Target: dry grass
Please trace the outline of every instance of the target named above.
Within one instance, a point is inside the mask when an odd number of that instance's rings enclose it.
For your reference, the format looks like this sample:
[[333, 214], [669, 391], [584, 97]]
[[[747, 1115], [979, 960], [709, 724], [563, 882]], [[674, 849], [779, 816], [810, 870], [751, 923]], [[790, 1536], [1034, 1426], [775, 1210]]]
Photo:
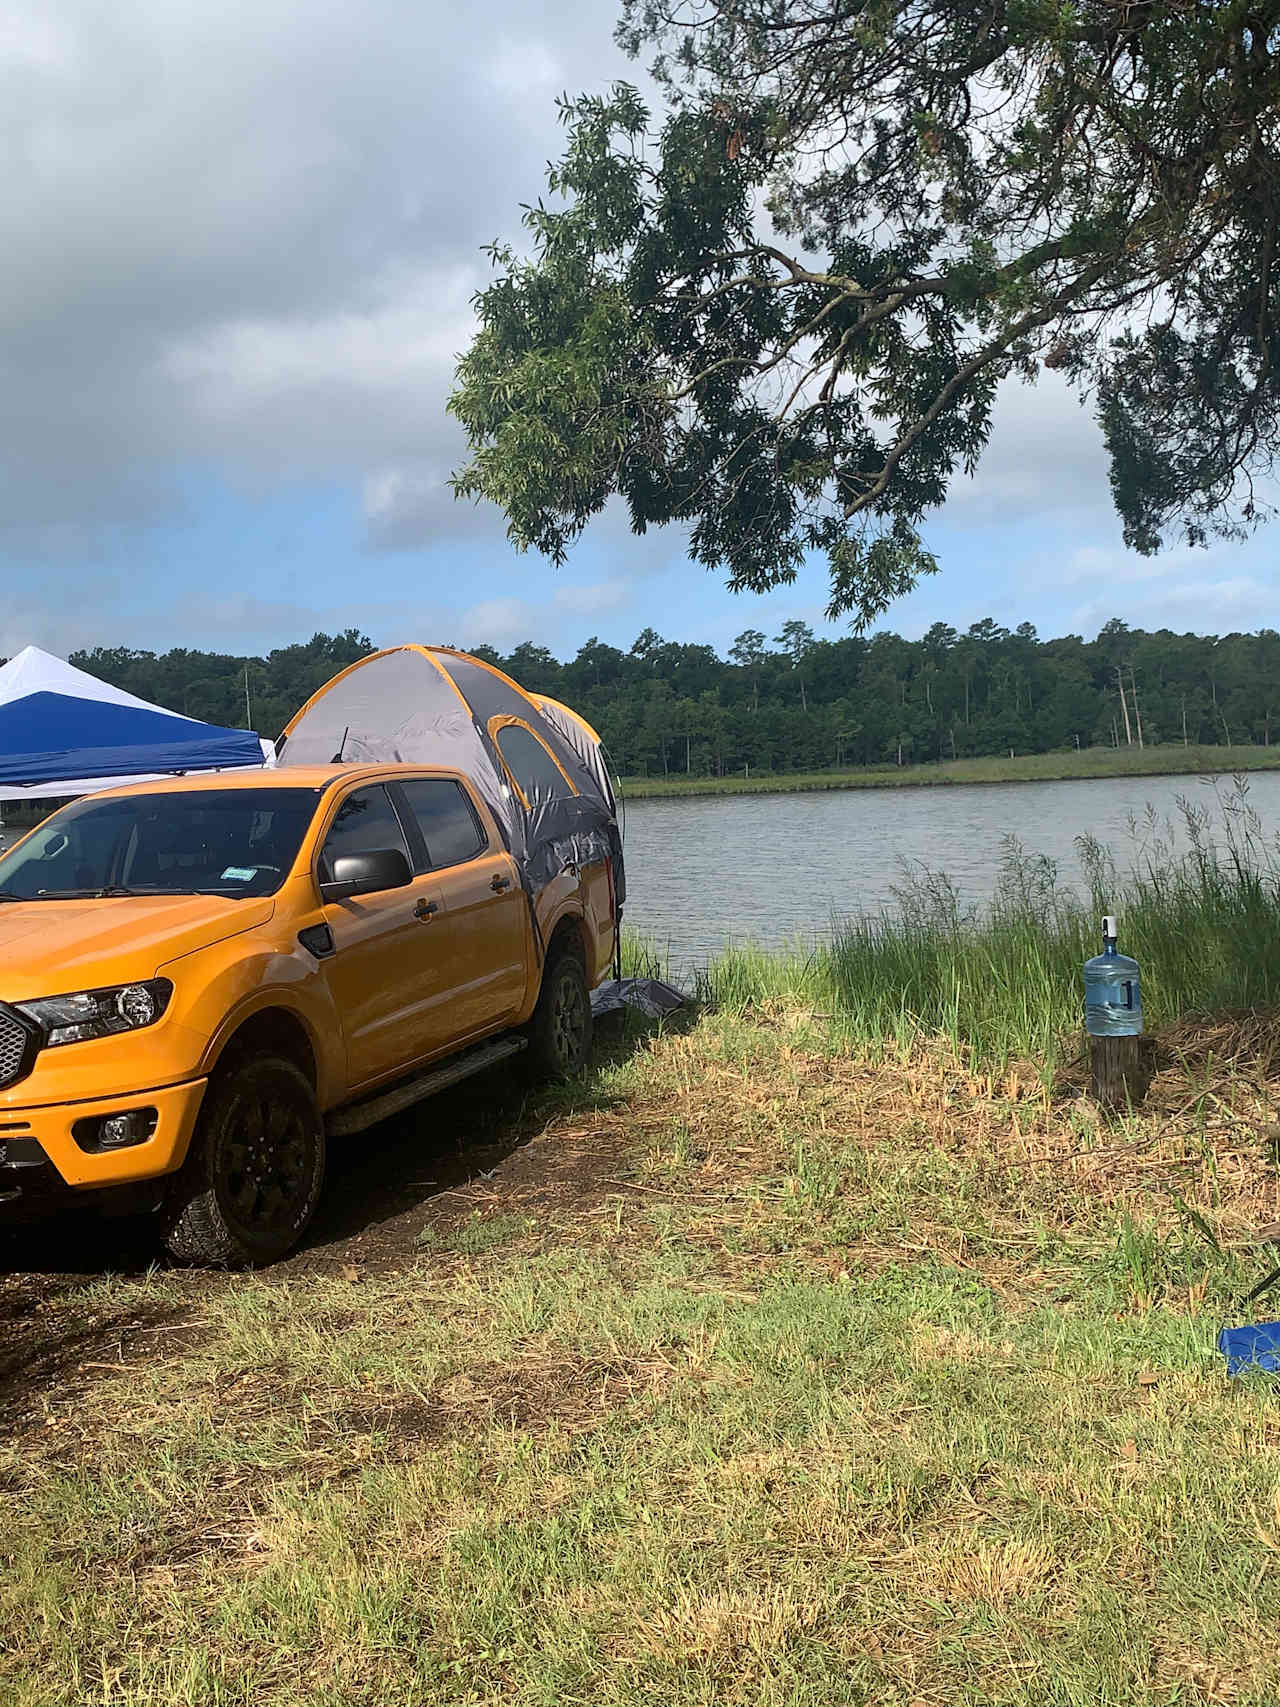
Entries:
[[[814, 1016], [802, 1010], [756, 1026], [762, 1049], [708, 1060], [701, 1033], [668, 1041], [670, 1062], [680, 1081], [679, 1121], [665, 1107], [631, 1121], [638, 1135], [652, 1134], [647, 1162], [651, 1174], [673, 1163], [680, 1178], [668, 1187], [698, 1223], [714, 1221], [698, 1205], [762, 1204], [760, 1181], [783, 1170], [772, 1189], [805, 1204], [805, 1226], [813, 1239], [848, 1211], [849, 1179], [866, 1170], [858, 1212], [922, 1159], [963, 1172], [966, 1200], [980, 1193], [983, 1245], [1026, 1246], [1047, 1225], [1095, 1224], [1099, 1209], [1131, 1214], [1165, 1236], [1205, 1219], [1203, 1233], [1224, 1248], [1243, 1247], [1280, 1217], [1280, 1172], [1275, 1165], [1280, 1093], [1280, 1024], [1273, 1016], [1245, 1015], [1179, 1023], [1155, 1039], [1157, 1069], [1143, 1110], [1127, 1120], [1106, 1121], [1086, 1096], [1087, 1062], [1073, 1060], [1048, 1087], [1035, 1063], [1011, 1063], [1005, 1070], [977, 1073], [942, 1043], [900, 1061], [848, 1058], [788, 1042], [787, 1034], [811, 1034]], [[954, 1197], [938, 1201], [917, 1191], [910, 1198], [910, 1242], [887, 1238], [883, 1218], [856, 1240], [863, 1261], [882, 1262], [927, 1248], [962, 1263], [968, 1255]], [[762, 1071], [761, 1054], [774, 1056], [781, 1071]], [[895, 1161], [885, 1164], [885, 1136], [892, 1135]], [[870, 1157], [886, 1170], [876, 1179]]]

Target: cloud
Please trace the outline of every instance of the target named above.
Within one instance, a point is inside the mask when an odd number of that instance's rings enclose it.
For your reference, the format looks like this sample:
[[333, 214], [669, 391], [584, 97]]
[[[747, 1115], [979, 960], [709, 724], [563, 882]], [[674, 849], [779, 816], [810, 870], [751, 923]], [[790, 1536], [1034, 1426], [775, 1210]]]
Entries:
[[93, 602], [77, 602], [48, 597], [49, 589], [44, 583], [35, 584], [28, 592], [6, 590], [4, 605], [0, 612], [0, 658], [10, 658], [27, 645], [32, 644], [63, 654], [100, 643], [102, 639], [99, 599], [108, 607], [119, 592], [119, 580], [113, 576], [102, 576], [95, 585]]
[[1060, 582], [1076, 596], [1070, 627], [1089, 635], [1119, 612], [1131, 626], [1219, 632], [1275, 625], [1276, 587], [1265, 577], [1269, 566], [1265, 541], [1257, 537], [1243, 545], [1223, 542], [1204, 548], [1177, 546], [1151, 557], [1140, 556], [1117, 545], [1090, 544], [1076, 548], [1063, 561]]
[[1107, 474], [1108, 466], [1101, 431], [1091, 412], [1058, 372], [1043, 372], [1034, 386], [1015, 379], [1004, 382], [998, 395], [993, 418], [993, 431], [974, 475], [960, 478], [952, 488], [944, 514], [948, 522], [976, 525], [985, 522], [1009, 523], [1068, 512], [1104, 517], [1111, 511]]
[[249, 450], [287, 469], [313, 466], [358, 450], [371, 455], [419, 440], [455, 440], [451, 423], [423, 428], [428, 401], [438, 406], [457, 354], [469, 335], [471, 320], [468, 303], [478, 278], [478, 268], [453, 267], [404, 273], [399, 269], [360, 290], [361, 300], [319, 317], [240, 318], [210, 327], [169, 347], [159, 359], [163, 376], [182, 391], [190, 420], [212, 448]]
[[488, 644], [504, 651], [526, 639], [540, 637], [539, 612], [530, 602], [515, 596], [484, 600], [470, 606], [462, 614], [459, 622], [461, 643], [465, 646]]
[[465, 608], [457, 622], [461, 643], [469, 646], [485, 643], [504, 651], [525, 640], [545, 645], [562, 655], [570, 655], [587, 635], [582, 621], [623, 608], [633, 593], [631, 583], [620, 577], [598, 583], [557, 587], [547, 600], [540, 602], [515, 594], [482, 600]]
[[1098, 582], [1122, 582], [1129, 583], [1166, 577], [1173, 566], [1167, 553], [1164, 557], [1145, 557], [1118, 546], [1088, 544], [1077, 547], [1065, 556], [1060, 565], [1060, 580], [1063, 585]]
[[[79, 556], [78, 530], [146, 525], [180, 507], [183, 465], [202, 461], [252, 485], [284, 475], [339, 479], [386, 497], [389, 472], [426, 538], [454, 503], [443, 482], [461, 443], [443, 409], [456, 355], [471, 335], [470, 297], [486, 275], [480, 246], [499, 234], [516, 235], [519, 203], [537, 192], [543, 160], [557, 147], [554, 92], [604, 82], [627, 66], [611, 42], [614, 7], [493, 0], [482, 11], [402, 0], [318, 0], [302, 9], [289, 0], [128, 0], [107, 9], [85, 0], [50, 0], [0, 24], [0, 145], [11, 164], [0, 209], [0, 364], [0, 545]], [[371, 531], [372, 543], [409, 537], [403, 516]], [[501, 517], [490, 511], [487, 526], [501, 540]]]
[[554, 601], [558, 607], [579, 616], [590, 616], [613, 610], [627, 601], [633, 591], [630, 580], [618, 577], [591, 585], [559, 587], [555, 590]]
[[453, 463], [448, 457], [403, 462], [385, 466], [366, 476], [362, 485], [361, 508], [366, 546], [376, 552], [419, 552], [443, 541], [484, 537], [495, 542], [504, 533], [504, 520], [487, 504], [456, 500], [449, 482]]
[[1224, 633], [1276, 626], [1276, 586], [1249, 573], [1227, 573], [1218, 578], [1208, 576], [1186, 579], [1173, 575], [1151, 579], [1141, 596], [1118, 596], [1113, 587], [1076, 608], [1072, 626], [1085, 633], [1093, 633], [1121, 607], [1130, 626], [1152, 629], [1168, 628], [1178, 632]]

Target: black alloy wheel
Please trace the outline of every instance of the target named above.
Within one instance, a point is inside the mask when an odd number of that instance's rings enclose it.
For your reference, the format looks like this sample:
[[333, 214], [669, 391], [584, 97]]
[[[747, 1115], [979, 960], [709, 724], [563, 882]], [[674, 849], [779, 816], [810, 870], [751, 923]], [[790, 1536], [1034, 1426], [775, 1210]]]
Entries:
[[593, 1031], [593, 1017], [581, 954], [573, 946], [554, 948], [544, 971], [542, 986], [530, 1029], [530, 1049], [534, 1068], [555, 1079], [566, 1080], [577, 1076], [584, 1070], [590, 1055]]
[[166, 1219], [166, 1245], [180, 1261], [213, 1266], [242, 1267], [275, 1261], [295, 1245], [313, 1216], [323, 1182], [325, 1162], [324, 1127], [310, 1082], [293, 1063], [277, 1057], [253, 1056], [222, 1068], [209, 1085], [186, 1163], [175, 1177]]
[[269, 1100], [259, 1093], [242, 1096], [232, 1121], [223, 1129], [214, 1165], [224, 1209], [232, 1223], [249, 1238], [274, 1237], [291, 1226], [297, 1203], [305, 1192], [311, 1164], [311, 1149], [305, 1113], [294, 1103]]

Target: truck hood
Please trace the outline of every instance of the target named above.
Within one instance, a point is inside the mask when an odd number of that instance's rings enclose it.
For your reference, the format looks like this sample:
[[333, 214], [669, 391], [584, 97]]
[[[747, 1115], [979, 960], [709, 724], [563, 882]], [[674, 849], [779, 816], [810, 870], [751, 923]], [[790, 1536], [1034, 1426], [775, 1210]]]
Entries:
[[154, 978], [161, 965], [261, 925], [273, 915], [274, 897], [243, 901], [214, 896], [157, 896], [41, 901], [0, 904], [0, 1000], [13, 1002]]

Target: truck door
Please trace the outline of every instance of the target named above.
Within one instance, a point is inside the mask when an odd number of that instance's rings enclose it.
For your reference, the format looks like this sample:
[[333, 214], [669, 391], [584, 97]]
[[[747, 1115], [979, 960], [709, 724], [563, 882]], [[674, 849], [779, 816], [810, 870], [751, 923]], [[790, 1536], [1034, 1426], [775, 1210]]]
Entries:
[[514, 861], [501, 846], [493, 846], [471, 799], [460, 783], [450, 778], [418, 778], [396, 784], [421, 839], [415, 866], [439, 885], [443, 912], [437, 939], [444, 947], [442, 990], [454, 1035], [458, 1039], [516, 1020], [525, 997], [532, 948], [527, 903]]
[[[434, 934], [444, 910], [440, 883], [433, 878], [418, 874], [410, 886], [325, 904], [324, 914], [334, 938], [335, 953], [321, 964], [343, 1024], [346, 1044], [350, 1088], [407, 1069], [448, 1039], [433, 1041], [429, 1014], [442, 1024], [448, 956]], [[397, 848], [413, 863], [410, 846], [387, 788], [379, 784], [356, 789], [342, 800], [319, 857], [318, 879], [325, 881], [333, 858], [345, 853]]]

